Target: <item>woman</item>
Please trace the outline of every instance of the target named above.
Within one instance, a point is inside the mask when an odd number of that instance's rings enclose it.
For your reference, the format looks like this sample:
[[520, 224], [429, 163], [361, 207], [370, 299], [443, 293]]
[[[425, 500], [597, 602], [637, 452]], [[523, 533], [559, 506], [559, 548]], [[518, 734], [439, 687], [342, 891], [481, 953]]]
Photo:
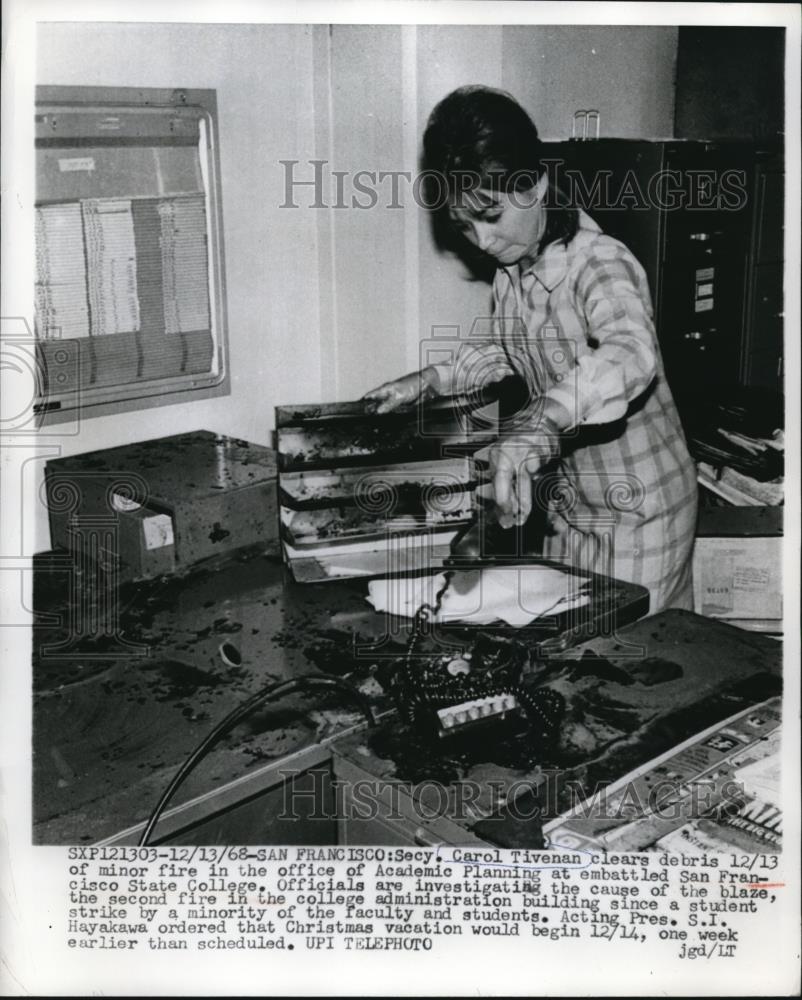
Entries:
[[432, 366], [376, 388], [365, 397], [380, 412], [469, 388], [472, 382], [518, 376], [526, 381], [529, 404], [510, 421], [505, 421], [489, 457], [499, 524], [506, 528], [527, 521], [534, 501], [548, 508], [553, 533], [545, 538], [543, 556], [649, 587], [652, 613], [667, 607], [692, 608], [691, 558], [696, 518], [696, 477], [666, 380], [654, 329], [647, 279], [641, 266], [623, 244], [606, 235], [586, 213], [562, 204], [540, 160], [541, 146], [534, 123], [509, 94], [481, 87], [464, 87], [451, 93], [433, 109], [424, 137], [425, 167], [446, 194], [438, 206], [458, 233], [495, 262], [493, 338], [489, 343], [467, 345], [453, 366]]

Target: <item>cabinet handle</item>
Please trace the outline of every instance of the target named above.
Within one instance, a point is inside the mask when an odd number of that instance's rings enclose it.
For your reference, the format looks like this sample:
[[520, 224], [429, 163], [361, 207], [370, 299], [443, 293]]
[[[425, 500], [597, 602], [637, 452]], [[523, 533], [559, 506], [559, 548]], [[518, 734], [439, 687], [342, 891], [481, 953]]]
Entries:
[[422, 827], [418, 827], [415, 831], [413, 838], [415, 844], [419, 846], [434, 847], [441, 846], [442, 841], [436, 839]]

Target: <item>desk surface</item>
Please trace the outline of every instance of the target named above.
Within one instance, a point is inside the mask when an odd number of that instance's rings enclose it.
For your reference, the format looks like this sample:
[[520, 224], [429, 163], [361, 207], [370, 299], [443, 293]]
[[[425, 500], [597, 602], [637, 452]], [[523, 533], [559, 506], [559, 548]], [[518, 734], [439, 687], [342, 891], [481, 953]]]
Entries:
[[[340, 741], [334, 752], [365, 775], [403, 784], [416, 796], [431, 793], [424, 782], [437, 782], [440, 802], [459, 802], [458, 787], [470, 782], [479, 793], [472, 814], [452, 820], [482, 840], [505, 847], [538, 847], [539, 820], [532, 821], [538, 798], [548, 819], [562, 814], [577, 802], [573, 788], [603, 788], [705, 729], [781, 692], [781, 647], [778, 642], [676, 608], [621, 628], [617, 635], [582, 643], [560, 658], [544, 663], [538, 683], [562, 692], [568, 707], [559, 740], [548, 758], [533, 759], [526, 734], [481, 741], [452, 752], [444, 745], [434, 747], [406, 729], [393, 717], [377, 728]], [[497, 804], [501, 792], [537, 787], [529, 806], [516, 799], [517, 807], [496, 809], [493, 816], [484, 816], [485, 806]]]
[[[144, 821], [175, 770], [214, 725], [245, 698], [272, 681], [320, 671], [348, 677], [381, 710], [391, 706], [376, 678], [377, 667], [402, 653], [407, 626], [398, 622], [388, 633], [387, 620], [365, 604], [363, 580], [300, 586], [291, 582], [280, 562], [259, 555], [208, 568], [187, 577], [122, 590], [118, 635], [71, 639], [68, 626], [93, 612], [86, 588], [70, 603], [67, 594], [71, 568], [50, 555], [38, 560], [35, 577], [34, 748], [34, 840], [38, 843], [90, 843]], [[178, 793], [178, 803], [206, 793], [356, 724], [362, 718], [338, 693], [295, 696], [256, 711], [214, 749]], [[614, 590], [614, 604], [628, 621], [644, 611], [641, 589], [624, 584]], [[753, 651], [747, 673], [764, 671], [768, 640], [746, 635], [742, 641]]]

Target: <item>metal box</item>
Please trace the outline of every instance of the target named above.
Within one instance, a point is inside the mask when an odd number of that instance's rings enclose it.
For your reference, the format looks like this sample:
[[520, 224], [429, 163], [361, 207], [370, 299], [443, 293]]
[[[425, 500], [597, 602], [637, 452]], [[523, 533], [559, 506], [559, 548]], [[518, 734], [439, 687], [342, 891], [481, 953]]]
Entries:
[[245, 548], [263, 546], [268, 551], [278, 553], [278, 529], [275, 452], [268, 448], [204, 430], [55, 460], [46, 463], [45, 478], [52, 546], [82, 552], [86, 558], [105, 561], [109, 568], [118, 565], [120, 579], [147, 579], [184, 571], [209, 558], [223, 556]]

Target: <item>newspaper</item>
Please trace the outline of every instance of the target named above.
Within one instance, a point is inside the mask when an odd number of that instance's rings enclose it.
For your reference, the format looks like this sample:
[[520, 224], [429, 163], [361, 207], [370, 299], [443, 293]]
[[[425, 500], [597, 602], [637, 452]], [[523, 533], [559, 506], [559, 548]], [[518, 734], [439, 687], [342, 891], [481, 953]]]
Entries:
[[[1, 992], [5, 995], [798, 995], [799, 981], [799, 9], [794, 4], [7, 2], [3, 21]], [[774, 618], [782, 595], [782, 683], [766, 666], [779, 639], [743, 637], [745, 653], [723, 664], [728, 626], [711, 621], [712, 637], [656, 659], [613, 631], [567, 651], [545, 697], [522, 684], [459, 689], [473, 657], [513, 656], [515, 642], [491, 637], [484, 649], [444, 644], [438, 690], [471, 692], [432, 712], [429, 675], [396, 684], [404, 649], [397, 632], [378, 630], [347, 649], [337, 644], [372, 612], [362, 593], [329, 609], [326, 583], [308, 585], [304, 617], [292, 617], [281, 597], [289, 584], [273, 548], [269, 580], [256, 560], [177, 567], [176, 554], [227, 543], [228, 527], [211, 520], [201, 538], [176, 532], [170, 512], [148, 503], [146, 462], [111, 493], [114, 526], [122, 515], [170, 596], [145, 585], [106, 590], [109, 567], [51, 543], [68, 506], [43, 481], [46, 462], [203, 429], [217, 436], [214, 473], [221, 494], [229, 482], [236, 449], [272, 446], [273, 406], [355, 398], [402, 373], [455, 361], [446, 356], [461, 331], [489, 325], [489, 287], [453, 249], [438, 249], [418, 171], [422, 132], [433, 105], [467, 83], [504, 88], [533, 115], [543, 140], [674, 139], [676, 119], [762, 142], [784, 132], [785, 274], [778, 259], [761, 258], [755, 286], [770, 297], [773, 273], [784, 287], [787, 507], [781, 564], [720, 545], [735, 595], [721, 596], [716, 568], [700, 582], [703, 608], [712, 617]], [[101, 137], [63, 153], [58, 105], [34, 121], [34, 87], [163, 88], [172, 109], [166, 133], [150, 143], [156, 108], [142, 108], [125, 143], [114, 144], [125, 124], [102, 99], [82, 113]], [[188, 379], [131, 404], [92, 394], [54, 423], [33, 403], [59, 397], [59, 363], [67, 377], [93, 379], [69, 351], [118, 361], [115, 337], [131, 336], [122, 364], [133, 382], [159, 386], [161, 349]], [[720, 93], [679, 32], [702, 25], [717, 33], [714, 48], [738, 44], [759, 30], [773, 35], [775, 60], [742, 58], [742, 122], [726, 103], [734, 79], [722, 70]], [[698, 257], [692, 314], [705, 331], [735, 287], [723, 288], [703, 257], [715, 234], [701, 211], [686, 254]], [[257, 679], [283, 691], [273, 660], [328, 678], [284, 702], [262, 700]], [[549, 771], [544, 748], [528, 744], [527, 713], [538, 712], [544, 744], [559, 740], [563, 764]], [[41, 205], [34, 129], [54, 177], [54, 197]], [[184, 105], [192, 88], [215, 91], [218, 118]], [[569, 341], [555, 341], [552, 374], [561, 381], [571, 364]], [[766, 98], [784, 51], [785, 127], [776, 97]], [[742, 346], [753, 374], [765, 363], [762, 341]], [[180, 793], [160, 800], [183, 760], [189, 767]], [[593, 604], [584, 594], [565, 621], [580, 623]], [[675, 81], [695, 72], [697, 108]], [[152, 206], [170, 204], [168, 243]], [[621, 196], [638, 212], [637, 176]], [[158, 294], [138, 286], [148, 267]], [[472, 751], [492, 730], [490, 755]], [[769, 355], [773, 326], [750, 334], [764, 338]]]

